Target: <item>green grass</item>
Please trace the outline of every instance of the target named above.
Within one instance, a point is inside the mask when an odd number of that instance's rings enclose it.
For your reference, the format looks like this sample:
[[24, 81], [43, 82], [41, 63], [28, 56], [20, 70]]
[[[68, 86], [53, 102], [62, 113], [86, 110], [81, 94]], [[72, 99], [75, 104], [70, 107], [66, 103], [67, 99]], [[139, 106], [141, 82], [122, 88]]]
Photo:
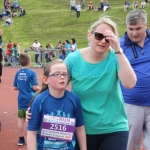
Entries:
[[[27, 13], [24, 17], [17, 17], [13, 18], [14, 23], [11, 27], [2, 26], [4, 23], [4, 21], [0, 21], [0, 27], [3, 31], [3, 40], [6, 46], [7, 41], [10, 40], [13, 42], [17, 42], [21, 47], [22, 52], [26, 48], [30, 47], [33, 43], [36, 38], [41, 43], [43, 47], [49, 42], [56, 46], [58, 40], [65, 41], [66, 39], [70, 40], [73, 36], [76, 40], [79, 48], [86, 47], [87, 45], [87, 33], [88, 29], [92, 23], [98, 19], [104, 12], [87, 11], [87, 5], [88, 1], [86, 1], [86, 5], [85, 9], [81, 13], [81, 18], [76, 20], [76, 15], [70, 17], [70, 13], [69, 0], [19, 0], [19, 2], [25, 9]], [[110, 10], [106, 11], [106, 14], [112, 16], [112, 19], [117, 23], [119, 35], [122, 36], [126, 29], [125, 20], [126, 15], [129, 11], [123, 12], [123, 6], [124, 0], [109, 0], [109, 2], [112, 7]], [[148, 4], [145, 9], [148, 14], [150, 14], [150, 4]], [[93, 0], [94, 5], [97, 6], [99, 5], [99, 0]], [[3, 9], [3, 3], [0, 3], [0, 8]], [[148, 22], [150, 19], [150, 15], [148, 16]], [[139, 1], [139, 7], [141, 2]], [[131, 10], [132, 8], [128, 9]]]

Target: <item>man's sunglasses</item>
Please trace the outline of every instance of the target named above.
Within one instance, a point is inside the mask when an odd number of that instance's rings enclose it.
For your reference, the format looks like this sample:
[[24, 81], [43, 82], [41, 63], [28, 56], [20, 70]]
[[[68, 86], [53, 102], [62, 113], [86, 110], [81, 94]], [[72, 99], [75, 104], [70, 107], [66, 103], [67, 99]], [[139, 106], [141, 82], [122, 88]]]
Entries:
[[97, 32], [90, 32], [95, 35], [95, 39], [97, 40], [101, 40], [100, 41], [104, 38], [105, 38], [105, 42], [109, 43], [109, 39], [108, 41], [106, 38], [107, 37], [102, 34]]

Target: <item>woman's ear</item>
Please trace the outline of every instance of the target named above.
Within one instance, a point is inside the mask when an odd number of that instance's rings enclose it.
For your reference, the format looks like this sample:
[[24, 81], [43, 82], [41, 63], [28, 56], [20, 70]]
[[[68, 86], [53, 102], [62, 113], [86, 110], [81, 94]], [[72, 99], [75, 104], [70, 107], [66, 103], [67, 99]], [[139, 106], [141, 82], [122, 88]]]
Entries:
[[91, 32], [89, 30], [87, 34], [88, 42], [90, 43]]
[[43, 76], [42, 80], [44, 84], [48, 84], [48, 77], [47, 76]]

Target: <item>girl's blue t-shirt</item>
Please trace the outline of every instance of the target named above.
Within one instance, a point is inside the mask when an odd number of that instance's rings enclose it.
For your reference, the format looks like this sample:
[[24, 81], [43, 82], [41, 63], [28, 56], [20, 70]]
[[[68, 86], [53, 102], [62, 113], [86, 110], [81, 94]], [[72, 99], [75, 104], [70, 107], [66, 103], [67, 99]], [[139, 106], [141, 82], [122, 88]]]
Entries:
[[[56, 98], [51, 95], [48, 89], [36, 97], [32, 104], [31, 109], [32, 116], [33, 116], [28, 124], [27, 130], [32, 131], [38, 131], [37, 138], [37, 150], [41, 150], [42, 149], [46, 150], [50, 149], [57, 150], [63, 149], [68, 150], [74, 150], [75, 146], [75, 135], [73, 135], [73, 139], [72, 142], [62, 141], [64, 140], [58, 140], [53, 138], [43, 137], [40, 135], [42, 127], [43, 115], [48, 115], [52, 117], [57, 117], [74, 118], [76, 121], [76, 127], [80, 127], [80, 126], [84, 125], [83, 119], [82, 112], [81, 104], [79, 98], [73, 93], [66, 90], [63, 97], [61, 98]], [[58, 130], [55, 131], [58, 132]]]

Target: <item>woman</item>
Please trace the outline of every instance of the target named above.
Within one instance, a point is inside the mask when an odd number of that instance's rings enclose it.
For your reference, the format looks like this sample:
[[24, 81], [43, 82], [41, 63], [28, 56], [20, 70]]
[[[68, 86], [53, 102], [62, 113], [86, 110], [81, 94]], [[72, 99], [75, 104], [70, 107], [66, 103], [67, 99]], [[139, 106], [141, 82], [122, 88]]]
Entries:
[[71, 38], [71, 44], [70, 48], [71, 52], [73, 52], [77, 50], [77, 46], [76, 41], [74, 38]]
[[[88, 35], [88, 41], [90, 42], [90, 46], [82, 49], [70, 54], [66, 57], [65, 62], [68, 66], [71, 75], [72, 91], [80, 97], [82, 107], [87, 140], [87, 150], [126, 150], [127, 146], [128, 136], [128, 124], [126, 114], [124, 108], [124, 104], [120, 87], [120, 80], [126, 88], [133, 88], [136, 83], [136, 76], [134, 72], [122, 51], [118, 39], [118, 34], [116, 28], [116, 24], [112, 20], [107, 17], [103, 16], [97, 21], [92, 24], [89, 30]], [[75, 150], [79, 150], [78, 145], [77, 145]]]
[[65, 48], [67, 55], [70, 53], [70, 42], [67, 40], [65, 40]]
[[0, 48], [0, 84], [2, 82], [1, 78], [2, 74], [2, 68], [4, 65], [4, 56], [2, 50], [2, 48]]

